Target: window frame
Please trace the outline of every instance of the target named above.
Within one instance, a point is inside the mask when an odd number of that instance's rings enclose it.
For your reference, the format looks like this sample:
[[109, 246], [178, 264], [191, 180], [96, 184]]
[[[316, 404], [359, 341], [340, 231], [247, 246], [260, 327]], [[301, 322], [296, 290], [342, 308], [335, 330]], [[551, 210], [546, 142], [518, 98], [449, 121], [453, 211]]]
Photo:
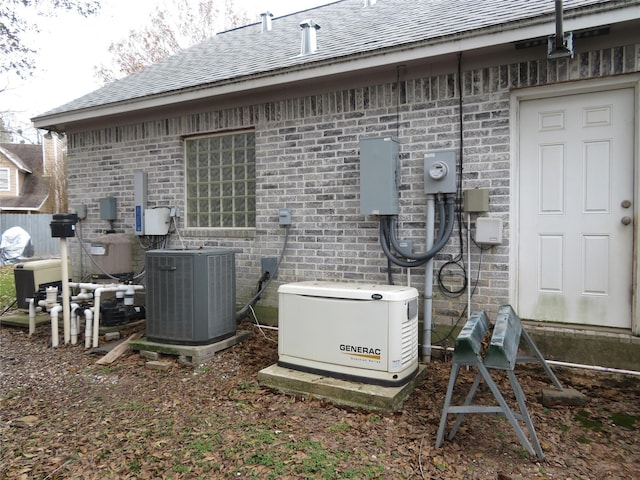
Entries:
[[0, 174], [0, 191], [5, 192], [11, 191], [11, 183], [10, 179], [11, 175], [10, 169], [5, 167], [0, 167], [0, 172], [7, 172], [6, 173], [6, 188], [4, 188], [3, 183], [3, 181], [1, 173]]

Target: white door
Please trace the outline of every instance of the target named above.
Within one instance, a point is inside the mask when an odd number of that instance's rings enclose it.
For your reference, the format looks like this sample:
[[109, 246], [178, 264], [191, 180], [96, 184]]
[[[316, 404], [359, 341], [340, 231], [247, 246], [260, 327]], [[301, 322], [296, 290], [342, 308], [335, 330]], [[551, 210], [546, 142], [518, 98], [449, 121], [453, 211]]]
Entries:
[[634, 90], [629, 88], [520, 102], [519, 166], [519, 227], [517, 304], [520, 317], [533, 320], [627, 328], [631, 328], [634, 212]]

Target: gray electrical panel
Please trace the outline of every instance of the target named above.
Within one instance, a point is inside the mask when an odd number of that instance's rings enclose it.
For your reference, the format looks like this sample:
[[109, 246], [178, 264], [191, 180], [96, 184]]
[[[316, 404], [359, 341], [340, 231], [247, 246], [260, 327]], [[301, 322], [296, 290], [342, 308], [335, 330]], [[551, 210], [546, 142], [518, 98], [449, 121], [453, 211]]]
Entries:
[[360, 213], [364, 215], [398, 215], [399, 157], [399, 143], [394, 137], [381, 137], [361, 138], [360, 143]]
[[109, 221], [117, 219], [117, 199], [114, 197], [106, 197], [99, 199], [100, 211], [100, 219], [103, 220], [109, 220]]

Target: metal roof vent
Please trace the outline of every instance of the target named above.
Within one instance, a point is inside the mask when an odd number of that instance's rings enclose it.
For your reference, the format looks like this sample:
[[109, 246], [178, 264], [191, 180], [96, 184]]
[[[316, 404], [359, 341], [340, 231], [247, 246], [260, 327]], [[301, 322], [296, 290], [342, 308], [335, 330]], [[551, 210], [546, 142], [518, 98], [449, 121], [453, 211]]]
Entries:
[[317, 49], [316, 33], [321, 27], [316, 23], [312, 20], [308, 20], [301, 23], [300, 26], [302, 31], [301, 42], [301, 46], [300, 55], [305, 55], [314, 53]]
[[261, 13], [261, 32], [264, 33], [272, 30], [272, 20], [273, 14], [267, 11], [268, 12]]
[[363, 8], [369, 7], [373, 6], [376, 2], [376, 0], [364, 0]]

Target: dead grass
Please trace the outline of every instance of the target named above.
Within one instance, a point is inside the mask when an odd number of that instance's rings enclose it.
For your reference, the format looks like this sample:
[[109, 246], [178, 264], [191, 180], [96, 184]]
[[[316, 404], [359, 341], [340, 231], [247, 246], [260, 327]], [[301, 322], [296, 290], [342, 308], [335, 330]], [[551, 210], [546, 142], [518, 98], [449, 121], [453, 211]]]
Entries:
[[[49, 348], [49, 329], [40, 326], [32, 339], [22, 330], [0, 326], [0, 479], [123, 479], [144, 478], [189, 479], [259, 478], [264, 479], [512, 479], [567, 479], [640, 478], [640, 443], [637, 429], [640, 424], [639, 382], [636, 378], [580, 371], [556, 370], [560, 381], [585, 393], [590, 398], [585, 408], [543, 408], [537, 397], [550, 383], [540, 368], [527, 366], [516, 368], [546, 458], [543, 462], [529, 456], [519, 443], [506, 419], [490, 416], [468, 415], [453, 441], [445, 441], [443, 448], [435, 449], [435, 440], [450, 369], [446, 361], [431, 362], [426, 379], [417, 386], [400, 412], [384, 414], [339, 407], [322, 400], [282, 394], [259, 386], [256, 373], [278, 360], [274, 332], [267, 332], [268, 339], [257, 333], [244, 342], [219, 353], [211, 362], [196, 369], [182, 367], [173, 357], [162, 358], [172, 365], [167, 371], [149, 369], [140, 355], [129, 353], [110, 366], [95, 365], [96, 358], [84, 354], [81, 347]], [[464, 372], [461, 381], [469, 387], [473, 372]]]

